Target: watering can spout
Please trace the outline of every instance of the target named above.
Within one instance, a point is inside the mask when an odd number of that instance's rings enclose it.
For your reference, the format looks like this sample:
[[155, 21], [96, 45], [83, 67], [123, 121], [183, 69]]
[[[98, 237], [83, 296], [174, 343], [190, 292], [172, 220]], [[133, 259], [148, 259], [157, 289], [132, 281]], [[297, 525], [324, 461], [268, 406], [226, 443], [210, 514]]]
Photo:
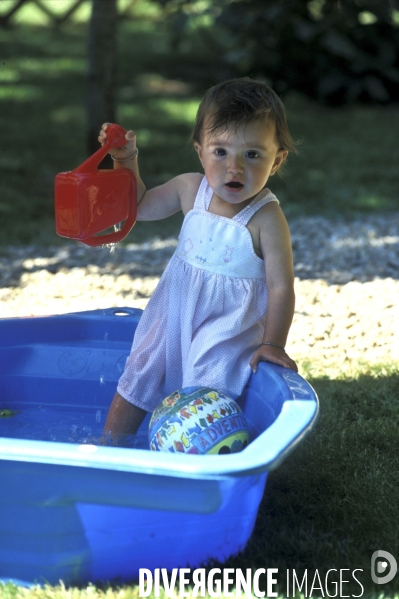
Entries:
[[[90, 246], [96, 246], [118, 242], [125, 238], [136, 222], [137, 208], [137, 188], [135, 176], [131, 170], [124, 168], [113, 170], [99, 170], [97, 167], [111, 148], [118, 147], [126, 144], [125, 136], [126, 132], [120, 125], [112, 124], [107, 127], [107, 141], [101, 148], [72, 171], [58, 174], [55, 179], [55, 209], [56, 231], [59, 235], [80, 241]], [[109, 233], [102, 233], [112, 227], [116, 228], [118, 224], [124, 222], [122, 229]]]

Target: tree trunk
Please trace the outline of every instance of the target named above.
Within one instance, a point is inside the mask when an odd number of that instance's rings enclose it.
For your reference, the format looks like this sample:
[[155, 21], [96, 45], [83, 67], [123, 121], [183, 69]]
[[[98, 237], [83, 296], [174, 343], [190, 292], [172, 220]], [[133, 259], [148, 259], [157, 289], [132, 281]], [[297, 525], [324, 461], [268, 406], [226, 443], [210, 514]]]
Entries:
[[88, 153], [91, 154], [99, 148], [98, 135], [103, 122], [115, 122], [115, 95], [116, 43], [116, 34], [117, 12], [116, 0], [92, 0], [92, 12], [89, 29], [88, 52], [87, 112], [87, 145]]

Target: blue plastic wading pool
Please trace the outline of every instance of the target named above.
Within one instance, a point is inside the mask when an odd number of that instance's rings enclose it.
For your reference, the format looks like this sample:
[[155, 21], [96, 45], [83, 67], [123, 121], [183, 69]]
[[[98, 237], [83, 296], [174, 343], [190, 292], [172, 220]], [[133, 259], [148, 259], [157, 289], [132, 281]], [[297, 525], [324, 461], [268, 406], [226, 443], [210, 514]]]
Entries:
[[318, 401], [315, 392], [304, 379], [293, 371], [262, 362], [239, 400], [249, 425], [250, 443], [244, 451], [235, 454], [206, 456], [173, 454], [149, 451], [145, 441], [149, 418], [145, 420], [137, 438], [142, 440], [135, 448], [97, 446], [89, 441], [100, 434], [116, 385], [128, 355], [141, 310], [122, 308], [54, 316], [0, 320], [0, 408], [7, 417], [0, 417], [0, 579], [55, 584], [61, 579], [68, 584], [102, 581], [138, 579], [139, 568], [198, 567], [213, 558], [221, 562], [244, 548], [252, 532], [269, 470], [277, 466], [310, 429], [317, 415]]

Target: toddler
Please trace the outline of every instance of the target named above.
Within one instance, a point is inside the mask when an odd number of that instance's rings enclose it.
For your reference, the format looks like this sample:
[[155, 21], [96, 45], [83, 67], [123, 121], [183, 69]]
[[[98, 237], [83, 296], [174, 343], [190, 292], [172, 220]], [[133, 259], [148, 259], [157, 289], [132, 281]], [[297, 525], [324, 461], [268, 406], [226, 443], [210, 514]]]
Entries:
[[[191, 139], [205, 173], [182, 174], [148, 191], [140, 177], [135, 132], [126, 133], [127, 145], [111, 150], [115, 168], [130, 168], [137, 178], [138, 204], [137, 220], [149, 221], [166, 218], [181, 209], [185, 217], [176, 249], [138, 324], [131, 351], [111, 405], [103, 434], [114, 443], [137, 431], [147, 412], [152, 411], [165, 396], [182, 387], [205, 386], [218, 389], [234, 399], [238, 397], [260, 361], [268, 361], [297, 371], [296, 365], [284, 349], [294, 313], [293, 266], [289, 230], [278, 200], [266, 186], [268, 179], [281, 167], [290, 151], [296, 151], [287, 126], [283, 104], [275, 93], [264, 83], [246, 78], [223, 82], [209, 89], [199, 107]], [[103, 124], [98, 140], [104, 144], [108, 124]]]

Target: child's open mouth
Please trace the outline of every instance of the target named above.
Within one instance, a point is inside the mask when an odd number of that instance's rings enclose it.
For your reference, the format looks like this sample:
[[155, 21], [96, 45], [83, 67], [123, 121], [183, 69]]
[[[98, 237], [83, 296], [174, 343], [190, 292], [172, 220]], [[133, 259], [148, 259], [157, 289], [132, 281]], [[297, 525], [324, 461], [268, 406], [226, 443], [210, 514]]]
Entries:
[[231, 181], [225, 184], [225, 186], [231, 191], [237, 191], [241, 190], [244, 186], [243, 184], [238, 181]]

